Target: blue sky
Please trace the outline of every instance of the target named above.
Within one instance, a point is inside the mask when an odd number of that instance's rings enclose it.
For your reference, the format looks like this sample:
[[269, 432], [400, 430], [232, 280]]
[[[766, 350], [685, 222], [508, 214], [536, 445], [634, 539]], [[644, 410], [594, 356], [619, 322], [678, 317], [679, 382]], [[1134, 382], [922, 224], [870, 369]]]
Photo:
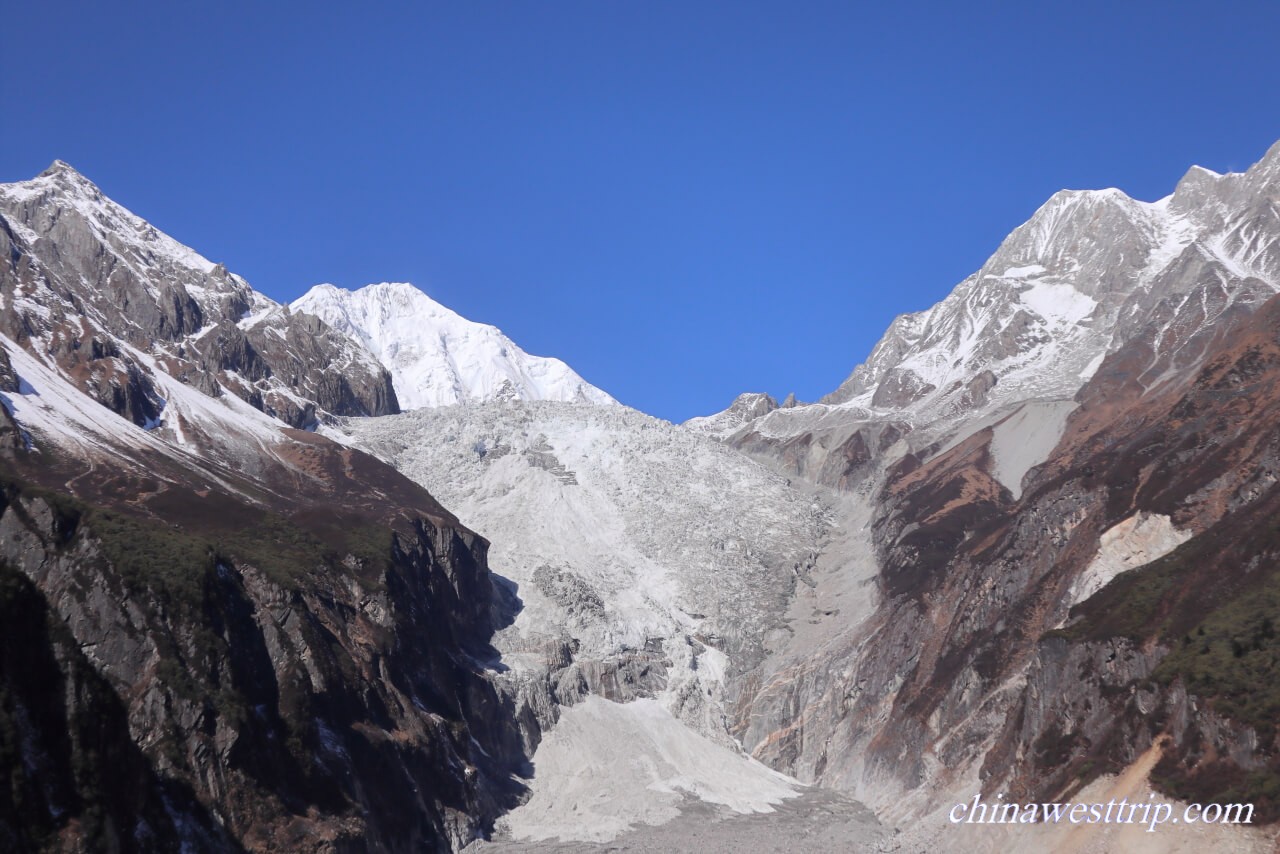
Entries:
[[406, 279], [471, 319], [497, 324], [530, 353], [558, 356], [627, 404], [674, 421], [720, 409], [745, 389], [815, 399], [834, 388], [867, 353], [894, 315], [938, 301], [1057, 189], [1115, 186], [1148, 201], [1165, 195], [1192, 162], [1220, 171], [1246, 168], [1280, 137], [1280, 3], [981, 3], [675, 2], [239, 3], [45, 3], [9, 4], [0, 63], [0, 182], [31, 177], [56, 157], [69, 161], [119, 201], [279, 300], [290, 300], [321, 280], [347, 286]]

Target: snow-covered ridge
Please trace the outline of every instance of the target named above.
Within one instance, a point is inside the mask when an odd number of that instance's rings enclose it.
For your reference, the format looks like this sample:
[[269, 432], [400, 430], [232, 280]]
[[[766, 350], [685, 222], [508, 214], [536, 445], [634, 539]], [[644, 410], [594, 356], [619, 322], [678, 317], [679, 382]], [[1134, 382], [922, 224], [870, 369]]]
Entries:
[[[1171, 195], [1154, 202], [1137, 201], [1117, 189], [1057, 192], [1025, 223], [1014, 229], [988, 261], [933, 308], [896, 318], [867, 359], [822, 403], [846, 411], [850, 418], [895, 420], [915, 426], [942, 425], [984, 414], [1027, 399], [1069, 400], [1099, 367], [1104, 356], [1140, 334], [1180, 341], [1227, 311], [1259, 304], [1280, 288], [1280, 142], [1247, 172], [1221, 175], [1193, 166]], [[740, 426], [763, 435], [794, 436], [822, 413], [801, 407], [762, 413]], [[733, 424], [728, 412], [689, 422], [696, 429]], [[1162, 331], [1176, 326], [1181, 336], [1163, 336]]]
[[293, 310], [314, 315], [368, 349], [390, 373], [402, 409], [414, 409], [501, 398], [615, 404], [613, 397], [588, 383], [560, 359], [533, 356], [525, 352], [494, 326], [471, 321], [434, 301], [415, 286], [405, 283], [381, 283], [350, 291], [328, 284], [317, 285], [290, 306]]

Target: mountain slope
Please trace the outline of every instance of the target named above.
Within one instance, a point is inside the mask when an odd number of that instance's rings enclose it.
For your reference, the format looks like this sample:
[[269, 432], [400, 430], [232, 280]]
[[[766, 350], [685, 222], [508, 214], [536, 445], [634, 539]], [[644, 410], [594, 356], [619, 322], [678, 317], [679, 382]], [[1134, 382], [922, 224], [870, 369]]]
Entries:
[[[949, 413], [960, 402], [966, 410], [981, 409], [1003, 399], [1070, 396], [1097, 368], [1099, 354], [1112, 350], [1152, 321], [1168, 325], [1175, 315], [1206, 303], [1209, 314], [1196, 319], [1205, 324], [1238, 301], [1255, 305], [1280, 289], [1280, 250], [1273, 238], [1280, 220], [1270, 195], [1280, 177], [1279, 145], [1246, 174], [1219, 175], [1193, 167], [1172, 195], [1152, 204], [1135, 201], [1117, 190], [1058, 193], [1004, 241], [988, 262], [931, 310], [898, 318], [867, 360], [825, 402], [902, 415], [909, 411], [917, 422]], [[985, 393], [974, 388], [989, 370], [993, 376]]]
[[401, 283], [373, 284], [352, 292], [325, 284], [317, 286], [291, 304], [292, 310], [317, 316], [367, 349], [390, 371], [401, 406], [409, 409], [502, 398], [525, 400], [552, 400], [604, 404], [616, 403], [609, 395], [589, 384], [558, 359], [529, 356], [495, 327], [470, 321], [443, 306], [412, 285]]
[[[58, 833], [84, 847], [292, 850], [447, 850], [486, 832], [503, 812], [514, 836], [603, 838], [689, 807], [763, 811], [801, 790], [796, 780], [844, 788], [909, 826], [906, 844], [932, 850], [970, 845], [938, 816], [973, 795], [1062, 800], [1121, 776], [1147, 778], [1170, 797], [1251, 800], [1267, 822], [1280, 817], [1276, 630], [1280, 449], [1280, 296], [1280, 145], [1244, 176], [1190, 171], [1171, 198], [1147, 205], [1114, 192], [1058, 194], [938, 307], [898, 320], [867, 361], [824, 403], [778, 407], [766, 396], [744, 396], [724, 414], [678, 428], [621, 407], [520, 399], [500, 335], [459, 326], [468, 345], [406, 362], [406, 376], [472, 352], [440, 380], [456, 391], [483, 384], [499, 399], [370, 418], [340, 416], [392, 411], [398, 390], [368, 348], [401, 341], [414, 354], [416, 290], [377, 285], [365, 296], [312, 292], [334, 321], [274, 304], [113, 204], [64, 164], [32, 182], [0, 187], [0, 611], [32, 637], [32, 657], [0, 656], [0, 748], [13, 809], [0, 807], [0, 841], [38, 844]], [[135, 788], [114, 794], [99, 784], [105, 756], [117, 759]]]
[[[1150, 205], [1115, 192], [1059, 194], [1006, 240], [993, 259], [936, 307], [897, 320], [865, 363], [823, 403], [764, 412], [726, 435], [726, 442], [780, 469], [849, 496], [837, 522], [847, 534], [824, 552], [792, 612], [817, 616], [761, 667], [762, 683], [736, 713], [744, 742], [758, 758], [803, 780], [848, 789], [891, 820], [911, 819], [913, 843], [930, 848], [955, 846], [945, 810], [977, 793], [1026, 801], [1070, 798], [1127, 770], [1168, 797], [1254, 803], [1261, 821], [1280, 817], [1276, 699], [1267, 687], [1280, 679], [1270, 627], [1277, 623], [1274, 529], [1276, 404], [1275, 330], [1280, 322], [1280, 150], [1279, 144], [1245, 174], [1219, 175], [1192, 168], [1172, 196]], [[872, 596], [854, 608], [851, 586], [865, 578]]]
[[292, 425], [312, 425], [336, 412], [388, 411], [396, 405], [389, 377], [366, 352], [313, 317], [292, 313], [130, 215], [63, 163], [37, 179], [0, 188], [0, 604], [6, 630], [24, 627], [23, 655], [0, 655], [1, 847], [136, 851], [449, 851], [482, 834], [519, 798], [528, 744], [491, 679], [492, 633], [510, 618], [485, 563], [487, 546], [424, 491], [379, 460]]

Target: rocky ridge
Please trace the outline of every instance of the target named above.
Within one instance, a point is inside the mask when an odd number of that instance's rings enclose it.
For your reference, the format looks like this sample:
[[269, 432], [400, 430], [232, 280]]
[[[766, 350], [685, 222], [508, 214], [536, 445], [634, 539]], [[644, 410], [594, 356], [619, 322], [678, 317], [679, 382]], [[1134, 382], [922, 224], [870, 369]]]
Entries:
[[155, 371], [161, 371], [214, 397], [227, 392], [294, 427], [309, 427], [327, 415], [380, 415], [399, 411], [390, 376], [370, 354], [310, 315], [298, 314], [254, 291], [243, 279], [185, 247], [103, 195], [95, 185], [60, 160], [34, 180], [0, 186], [0, 333], [59, 369], [89, 395], [139, 426], [163, 421], [164, 396], [156, 389]]
[[[1169, 373], [1191, 368], [1202, 355], [1191, 344], [1195, 331], [1253, 310], [1280, 289], [1280, 249], [1274, 240], [1280, 224], [1274, 191], [1280, 179], [1280, 143], [1246, 173], [1220, 175], [1194, 166], [1170, 196], [1153, 203], [1138, 202], [1117, 190], [1064, 191], [1053, 196], [1028, 222], [1013, 231], [988, 261], [933, 308], [897, 318], [866, 359], [842, 385], [818, 403], [760, 413], [723, 438], [749, 451], [785, 457], [813, 471], [851, 440], [872, 447], [871, 436], [852, 439], [862, 428], [890, 424], [900, 431], [926, 431], [910, 443], [917, 449], [1030, 400], [1070, 400], [1109, 354], [1136, 337], [1146, 337], [1151, 354], [1134, 380], [1149, 388]], [[839, 466], [827, 466], [822, 483], [846, 476]], [[706, 419], [692, 419], [689, 425], [701, 430]], [[796, 448], [806, 435], [812, 448]]]

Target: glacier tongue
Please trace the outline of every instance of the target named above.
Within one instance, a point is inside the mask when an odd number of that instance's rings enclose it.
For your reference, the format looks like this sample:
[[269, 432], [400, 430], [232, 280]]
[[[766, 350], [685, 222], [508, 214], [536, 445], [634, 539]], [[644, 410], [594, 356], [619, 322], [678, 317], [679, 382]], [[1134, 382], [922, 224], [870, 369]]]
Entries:
[[[804, 583], [829, 522], [825, 508], [781, 477], [717, 441], [621, 406], [596, 406], [550, 401], [497, 401], [426, 409], [378, 419], [343, 419], [321, 428], [327, 435], [382, 456], [441, 500], [469, 528], [491, 539], [490, 567], [512, 582], [522, 609], [493, 640], [508, 670], [500, 676], [520, 698], [545, 690], [566, 710], [535, 756], [534, 800], [511, 819], [513, 832], [522, 837], [616, 835], [633, 823], [659, 823], [675, 815], [683, 793], [743, 813], [763, 810], [793, 793], [794, 783], [750, 760], [729, 730], [737, 694], [755, 667], [787, 640], [787, 609], [798, 584]], [[619, 771], [608, 757], [620, 738], [635, 759]], [[568, 822], [564, 810], [578, 797], [590, 821]], [[602, 824], [615, 805], [632, 804], [619, 822]], [[598, 698], [628, 703], [616, 709]]]
[[647, 698], [620, 705], [592, 695], [562, 713], [560, 721], [541, 743], [533, 760], [538, 773], [533, 782], [531, 799], [501, 820], [512, 837], [519, 840], [578, 839], [607, 842], [638, 825], [658, 825], [678, 817], [684, 798], [691, 797], [741, 814], [771, 812], [779, 802], [800, 795], [796, 781], [703, 736], [681, 724], [659, 702]]
[[[698, 680], [720, 682], [726, 653], [733, 668], [759, 661], [826, 526], [825, 512], [783, 478], [717, 442], [630, 409], [551, 402], [496, 402], [428, 409], [377, 419], [343, 419], [323, 433], [381, 456], [448, 506], [466, 526], [491, 540], [490, 565], [517, 584], [524, 607], [513, 628], [525, 636], [570, 633], [580, 641], [582, 653], [610, 654], [643, 647], [650, 641], [697, 635]], [[518, 654], [507, 661], [519, 668]]]
[[328, 284], [317, 285], [291, 305], [292, 310], [314, 315], [367, 348], [391, 373], [396, 394], [403, 410], [496, 399], [550, 400], [608, 405], [616, 403], [612, 397], [587, 382], [559, 359], [528, 355], [496, 327], [471, 321], [443, 306], [409, 283], [381, 283], [350, 291]]

